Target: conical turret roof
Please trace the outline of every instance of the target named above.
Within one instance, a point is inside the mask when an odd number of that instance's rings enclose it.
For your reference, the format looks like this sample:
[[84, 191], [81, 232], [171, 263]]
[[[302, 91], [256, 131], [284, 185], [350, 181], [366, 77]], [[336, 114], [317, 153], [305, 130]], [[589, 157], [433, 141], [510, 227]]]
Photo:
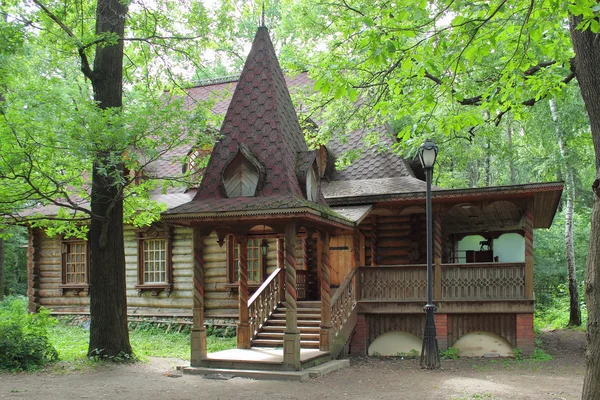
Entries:
[[[321, 194], [319, 194], [319, 204], [307, 200], [303, 191], [304, 185], [303, 178], [312, 164], [306, 161], [314, 158], [307, 147], [287, 86], [266, 27], [259, 27], [233, 95], [220, 131], [222, 138], [215, 146], [198, 191], [192, 202], [170, 210], [168, 214], [285, 209], [310, 207], [329, 213]], [[224, 185], [224, 175], [228, 166], [241, 153], [260, 173], [255, 196], [228, 197]]]

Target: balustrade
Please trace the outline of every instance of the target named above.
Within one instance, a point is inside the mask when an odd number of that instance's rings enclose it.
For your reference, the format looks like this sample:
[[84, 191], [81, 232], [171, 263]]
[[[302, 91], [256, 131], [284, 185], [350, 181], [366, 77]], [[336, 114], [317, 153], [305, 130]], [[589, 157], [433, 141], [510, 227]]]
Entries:
[[500, 300], [525, 299], [525, 263], [472, 263], [470, 264], [452, 264], [442, 265], [442, 300]]
[[280, 299], [281, 281], [278, 277], [282, 270], [277, 268], [267, 279], [250, 299], [248, 303], [249, 315], [249, 328], [251, 337], [254, 337], [258, 332], [261, 327], [267, 320], [272, 313], [277, 307]]
[[[526, 300], [525, 289], [525, 263], [468, 263], [466, 264], [442, 264], [441, 269], [441, 280], [433, 280], [440, 287], [441, 298], [436, 298], [435, 301], [478, 300]], [[427, 295], [427, 282], [426, 265], [394, 265], [390, 266], [360, 267], [358, 274], [358, 301], [426, 301]]]
[[331, 298], [331, 319], [334, 335], [338, 334], [342, 328], [346, 320], [351, 314], [356, 304], [355, 292], [353, 282], [355, 274], [356, 275], [358, 268], [354, 268], [350, 273], [342, 284]]
[[368, 267], [360, 268], [359, 277], [359, 299], [362, 300], [396, 301], [401, 300], [412, 300], [416, 301], [425, 300], [427, 295], [427, 274], [425, 265], [402, 265], [400, 266], [386, 266]]

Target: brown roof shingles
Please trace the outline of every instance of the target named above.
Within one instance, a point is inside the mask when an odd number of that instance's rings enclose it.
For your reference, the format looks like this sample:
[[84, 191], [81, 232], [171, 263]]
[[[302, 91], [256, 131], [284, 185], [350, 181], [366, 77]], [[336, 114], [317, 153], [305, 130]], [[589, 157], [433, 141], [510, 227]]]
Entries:
[[[169, 214], [287, 208], [310, 207], [310, 203], [306, 201], [296, 174], [297, 155], [308, 151], [300, 125], [272, 44], [266, 28], [260, 27], [257, 32], [243, 70], [235, 89], [220, 131], [222, 138], [215, 146], [197, 194], [192, 202], [168, 211]], [[221, 187], [221, 181], [224, 169], [237, 153], [241, 143], [246, 145], [258, 160], [265, 166], [266, 174], [254, 197], [226, 198]]]

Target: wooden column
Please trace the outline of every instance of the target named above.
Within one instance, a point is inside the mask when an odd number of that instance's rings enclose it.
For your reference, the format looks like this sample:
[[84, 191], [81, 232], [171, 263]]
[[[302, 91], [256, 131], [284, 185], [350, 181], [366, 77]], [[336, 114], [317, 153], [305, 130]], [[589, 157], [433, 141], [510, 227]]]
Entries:
[[204, 257], [203, 253], [204, 243], [204, 237], [201, 235], [199, 227], [193, 227], [192, 237], [193, 257], [193, 324], [191, 334], [191, 366], [196, 367], [200, 366], [201, 360], [206, 358], [207, 354], [206, 335], [206, 331], [204, 323]]
[[277, 267], [283, 271], [279, 273], [280, 279], [280, 302], [284, 303], [286, 298], [285, 285], [285, 267], [284, 258], [285, 260], [284, 253], [284, 238], [277, 238]]
[[371, 266], [376, 266], [377, 264], [377, 224], [376, 226], [377, 217], [373, 215], [372, 220], [370, 236], [370, 248], [371, 262]]
[[320, 253], [319, 262], [319, 268], [321, 276], [321, 284], [320, 288], [321, 296], [321, 314], [320, 337], [320, 351], [329, 351], [332, 344], [332, 338], [331, 305], [330, 271], [329, 250], [329, 234], [325, 232], [319, 235], [319, 240], [320, 244], [319, 249]]
[[239, 311], [237, 337], [237, 348], [242, 349], [247, 349], [251, 347], [250, 339], [248, 300], [249, 300], [248, 277], [248, 269], [247, 258], [248, 256], [247, 237], [243, 236], [236, 239], [239, 246], [238, 256], [239, 264], [238, 283], [239, 301], [238, 303]]
[[525, 299], [534, 299], [533, 287], [534, 281], [533, 282], [534, 268], [533, 243], [533, 226], [534, 222], [533, 217], [533, 202], [531, 199], [525, 211], [525, 221], [524, 225], [525, 241]]
[[433, 252], [434, 274], [434, 299], [438, 301], [442, 299], [442, 218], [439, 209], [434, 213], [433, 230]]
[[286, 289], [285, 293], [286, 303], [286, 326], [284, 334], [284, 359], [283, 363], [285, 368], [293, 370], [300, 370], [300, 333], [297, 327], [297, 304], [296, 281], [296, 226], [295, 222], [291, 222], [285, 225], [285, 279]]

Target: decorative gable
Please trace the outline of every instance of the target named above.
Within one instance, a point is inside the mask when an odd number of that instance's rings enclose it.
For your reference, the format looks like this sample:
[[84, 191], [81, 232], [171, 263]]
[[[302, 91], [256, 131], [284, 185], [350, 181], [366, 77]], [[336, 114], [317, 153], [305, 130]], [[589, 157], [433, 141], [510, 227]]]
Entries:
[[264, 173], [264, 167], [248, 147], [240, 142], [237, 152], [228, 164], [224, 167], [222, 178], [222, 188], [227, 198], [242, 197], [253, 197], [256, 195], [258, 186]]

